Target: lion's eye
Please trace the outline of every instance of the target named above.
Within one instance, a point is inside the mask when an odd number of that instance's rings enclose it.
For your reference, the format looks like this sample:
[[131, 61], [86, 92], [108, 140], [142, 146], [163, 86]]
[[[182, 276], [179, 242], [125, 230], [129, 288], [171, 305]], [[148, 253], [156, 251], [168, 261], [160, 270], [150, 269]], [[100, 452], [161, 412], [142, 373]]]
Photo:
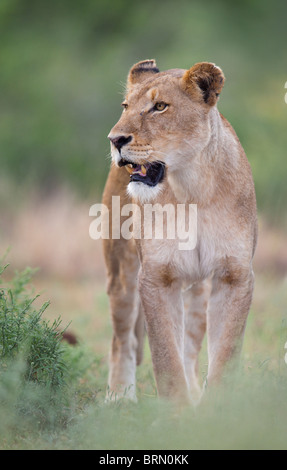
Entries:
[[167, 108], [168, 105], [166, 103], [162, 102], [157, 102], [154, 106], [154, 110], [158, 111], [162, 111]]
[[128, 104], [124, 102], [120, 105], [126, 110], [128, 108]]

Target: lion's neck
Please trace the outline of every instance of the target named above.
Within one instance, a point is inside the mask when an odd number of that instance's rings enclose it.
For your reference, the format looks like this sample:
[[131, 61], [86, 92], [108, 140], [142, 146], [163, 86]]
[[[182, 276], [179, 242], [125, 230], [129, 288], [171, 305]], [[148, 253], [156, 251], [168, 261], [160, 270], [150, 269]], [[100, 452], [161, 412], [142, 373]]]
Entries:
[[194, 154], [187, 156], [187, 163], [183, 171], [181, 169], [172, 173], [168, 179], [171, 187], [177, 200], [181, 203], [192, 203], [202, 207], [209, 206], [213, 201], [217, 192], [220, 176], [225, 170], [226, 164], [233, 165], [232, 162], [227, 161], [228, 155], [226, 151], [229, 141], [232, 140], [234, 146], [234, 138], [228, 129], [224, 126], [220, 114], [216, 108], [210, 112], [209, 121], [210, 131], [209, 139], [205, 145]]

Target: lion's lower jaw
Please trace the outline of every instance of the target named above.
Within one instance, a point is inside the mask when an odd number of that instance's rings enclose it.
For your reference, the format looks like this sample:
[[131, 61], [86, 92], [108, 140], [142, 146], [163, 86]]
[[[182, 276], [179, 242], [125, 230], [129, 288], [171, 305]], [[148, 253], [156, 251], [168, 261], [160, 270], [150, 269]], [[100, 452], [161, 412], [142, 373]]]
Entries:
[[152, 187], [140, 182], [130, 182], [127, 187], [127, 192], [129, 196], [137, 202], [141, 204], [150, 203], [156, 199], [161, 192], [162, 190], [162, 184], [158, 184], [158, 185]]

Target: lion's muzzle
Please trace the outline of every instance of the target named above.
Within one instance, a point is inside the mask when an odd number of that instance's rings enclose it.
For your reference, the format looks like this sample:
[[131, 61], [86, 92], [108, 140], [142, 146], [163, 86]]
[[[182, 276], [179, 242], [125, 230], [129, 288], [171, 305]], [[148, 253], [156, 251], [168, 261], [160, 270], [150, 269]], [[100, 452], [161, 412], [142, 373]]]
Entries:
[[145, 184], [149, 186], [155, 186], [163, 180], [165, 173], [165, 164], [162, 162], [153, 162], [155, 163], [148, 162], [144, 164], [136, 164], [124, 159], [121, 159], [118, 164], [120, 167], [124, 166], [130, 175], [130, 182], [140, 182]]

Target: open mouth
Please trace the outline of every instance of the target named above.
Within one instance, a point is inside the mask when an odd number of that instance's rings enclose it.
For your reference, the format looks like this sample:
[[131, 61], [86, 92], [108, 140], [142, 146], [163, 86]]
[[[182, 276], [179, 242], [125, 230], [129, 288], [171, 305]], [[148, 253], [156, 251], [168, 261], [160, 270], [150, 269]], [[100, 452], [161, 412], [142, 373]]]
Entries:
[[120, 167], [124, 166], [130, 175], [130, 181], [143, 183], [149, 186], [155, 186], [163, 180], [165, 172], [165, 164], [162, 162], [147, 163], [143, 165], [136, 164], [131, 162], [127, 160], [121, 159], [118, 163]]

